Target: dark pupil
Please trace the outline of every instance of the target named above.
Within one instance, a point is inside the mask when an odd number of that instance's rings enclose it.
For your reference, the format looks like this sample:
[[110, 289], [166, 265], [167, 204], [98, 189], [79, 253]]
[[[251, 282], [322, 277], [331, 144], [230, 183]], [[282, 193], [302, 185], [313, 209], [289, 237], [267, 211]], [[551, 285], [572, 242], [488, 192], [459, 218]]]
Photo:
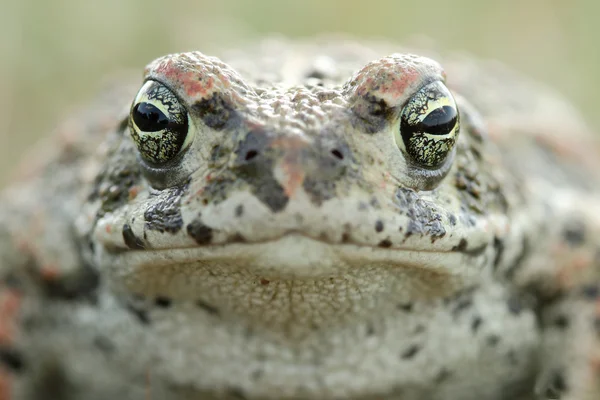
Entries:
[[140, 130], [148, 132], [153, 132], [162, 130], [168, 127], [169, 121], [162, 111], [150, 103], [141, 102], [134, 106], [132, 116], [133, 120]]
[[424, 120], [419, 125], [417, 131], [424, 132], [435, 135], [445, 135], [451, 132], [456, 124], [457, 116], [457, 112], [455, 108], [450, 106], [444, 106], [434, 110], [426, 116]]

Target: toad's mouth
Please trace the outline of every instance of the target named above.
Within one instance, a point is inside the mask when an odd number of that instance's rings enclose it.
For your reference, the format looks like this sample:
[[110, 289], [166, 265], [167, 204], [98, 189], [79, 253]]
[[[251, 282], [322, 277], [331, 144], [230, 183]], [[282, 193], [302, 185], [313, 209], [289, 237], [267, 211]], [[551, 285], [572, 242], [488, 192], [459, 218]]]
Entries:
[[172, 269], [184, 268], [188, 269], [203, 268], [239, 270], [243, 269], [259, 275], [277, 279], [290, 279], [315, 278], [327, 276], [340, 276], [352, 268], [365, 267], [413, 269], [425, 270], [435, 273], [464, 276], [479, 273], [479, 268], [475, 267], [472, 261], [485, 253], [487, 246], [483, 245], [478, 252], [468, 251], [461, 249], [429, 249], [387, 248], [357, 244], [341, 243], [335, 244], [323, 241], [297, 233], [289, 233], [278, 238], [260, 242], [245, 242], [151, 250], [139, 250], [112, 252], [106, 249], [99, 254], [100, 264], [115, 270], [127, 271], [160, 268]]

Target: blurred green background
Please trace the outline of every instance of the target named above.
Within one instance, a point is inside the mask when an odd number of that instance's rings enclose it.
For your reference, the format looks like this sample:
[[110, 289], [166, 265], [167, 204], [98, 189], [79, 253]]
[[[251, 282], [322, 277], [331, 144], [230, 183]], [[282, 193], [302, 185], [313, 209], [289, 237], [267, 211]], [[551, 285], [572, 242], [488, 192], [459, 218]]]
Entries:
[[600, 51], [598, 47], [600, 36], [600, 3], [596, 0], [513, 0], [495, 1], [475, 0], [417, 1], [381, 0], [206, 0], [189, 1], [151, 0], [110, 0], [96, 1], [74, 0], [0, 0], [0, 185], [6, 181], [7, 173], [31, 144], [42, 135], [48, 133], [73, 107], [91, 97], [104, 78], [124, 68], [141, 70], [149, 60], [169, 52], [197, 49], [210, 53], [237, 41], [275, 32], [291, 36], [307, 36], [322, 32], [346, 32], [362, 37], [383, 37], [401, 42], [407, 38], [422, 35], [431, 38], [439, 48], [467, 51], [484, 57], [498, 59], [555, 87], [578, 106], [598, 132], [600, 125]]

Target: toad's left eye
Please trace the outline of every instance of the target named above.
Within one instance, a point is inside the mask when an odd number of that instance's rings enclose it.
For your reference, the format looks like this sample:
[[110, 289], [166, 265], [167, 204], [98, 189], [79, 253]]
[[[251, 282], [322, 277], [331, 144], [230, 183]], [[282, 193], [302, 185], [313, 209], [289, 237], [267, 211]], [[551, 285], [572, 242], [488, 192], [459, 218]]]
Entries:
[[456, 105], [451, 94], [441, 81], [436, 81], [425, 86], [409, 99], [401, 113], [400, 129], [395, 133], [396, 142], [399, 148], [408, 155], [410, 159], [418, 165], [430, 169], [439, 167], [447, 158], [453, 148], [459, 132], [459, 117]]
[[188, 112], [172, 91], [162, 84], [155, 81], [148, 81], [141, 88], [133, 103], [130, 115], [131, 136], [136, 145], [143, 160], [152, 165], [160, 166], [174, 159], [179, 154], [188, 147], [193, 138], [193, 129], [190, 129]]

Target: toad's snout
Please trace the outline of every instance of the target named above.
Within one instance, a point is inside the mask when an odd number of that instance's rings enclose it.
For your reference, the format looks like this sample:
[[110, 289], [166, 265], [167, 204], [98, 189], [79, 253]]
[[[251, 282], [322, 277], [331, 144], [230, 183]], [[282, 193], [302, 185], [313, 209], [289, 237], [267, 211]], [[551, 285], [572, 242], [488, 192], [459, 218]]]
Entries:
[[277, 134], [258, 130], [248, 132], [237, 148], [235, 166], [238, 174], [243, 178], [251, 178], [255, 181], [264, 183], [269, 177], [281, 187], [288, 198], [293, 198], [300, 188], [308, 189], [306, 185], [312, 185], [312, 182], [328, 182], [332, 183], [342, 178], [349, 165], [351, 157], [348, 146], [343, 140], [329, 137], [325, 142], [318, 134], [310, 135], [301, 132], [282, 134]]

